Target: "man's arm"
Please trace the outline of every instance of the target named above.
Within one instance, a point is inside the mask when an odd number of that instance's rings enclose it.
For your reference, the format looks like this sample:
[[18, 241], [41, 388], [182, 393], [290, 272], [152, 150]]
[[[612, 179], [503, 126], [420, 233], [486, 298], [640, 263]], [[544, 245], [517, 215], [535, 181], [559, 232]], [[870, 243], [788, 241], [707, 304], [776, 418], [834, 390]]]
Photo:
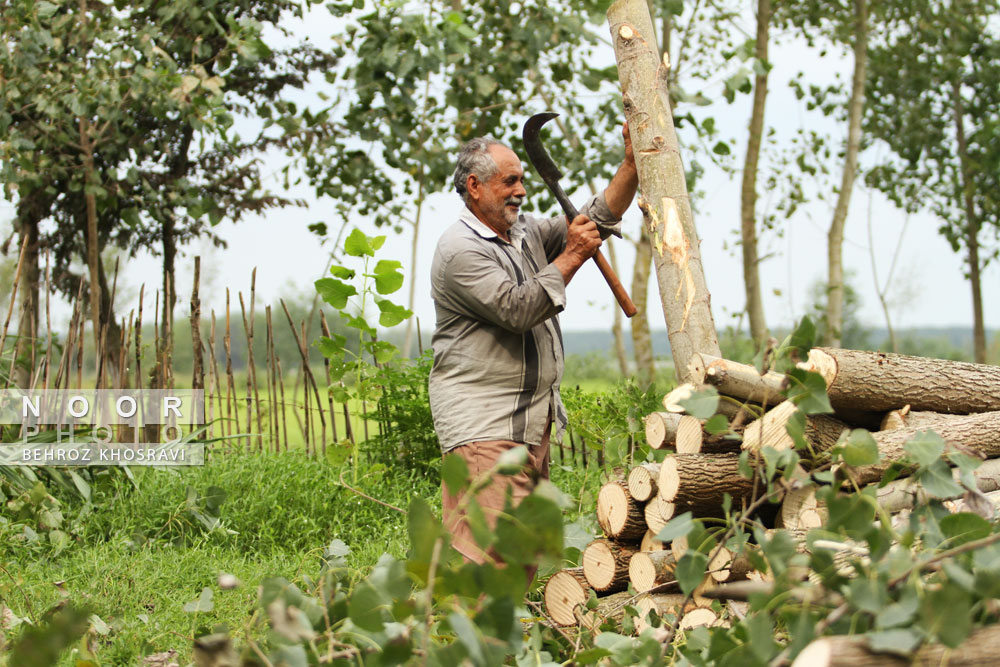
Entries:
[[627, 121], [623, 126], [623, 136], [625, 151], [625, 159], [610, 182], [604, 193], [605, 200], [609, 209], [616, 218], [620, 218], [631, 204], [638, 186], [638, 176]]

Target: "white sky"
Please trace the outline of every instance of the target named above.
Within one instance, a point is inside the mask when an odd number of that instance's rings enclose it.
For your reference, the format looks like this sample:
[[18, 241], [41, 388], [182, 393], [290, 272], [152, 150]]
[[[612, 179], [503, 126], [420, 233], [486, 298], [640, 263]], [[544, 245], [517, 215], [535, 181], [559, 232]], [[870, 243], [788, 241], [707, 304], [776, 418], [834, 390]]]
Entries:
[[[238, 291], [248, 294], [251, 271], [257, 267], [257, 303], [277, 303], [278, 296], [312, 292], [312, 281], [323, 276], [330, 254], [307, 229], [309, 223], [326, 220], [334, 229], [337, 219], [331, 203], [318, 202], [303, 190], [310, 208], [277, 211], [239, 223], [222, 222], [215, 230], [230, 243], [227, 251], [218, 251], [201, 242], [186, 247], [178, 261], [179, 317], [186, 313], [194, 255], [202, 254], [202, 311], [224, 309], [225, 287]], [[894, 327], [955, 325], [972, 327], [971, 289], [963, 277], [962, 259], [937, 232], [934, 218], [915, 214], [910, 220], [890, 294], [899, 302], [893, 312]], [[785, 238], [764, 235], [760, 255], [771, 254], [760, 267], [768, 325], [787, 326], [807, 311], [809, 284], [826, 277], [826, 234], [833, 208], [833, 196], [825, 202], [810, 203], [785, 224]], [[717, 327], [731, 324], [744, 305], [741, 263], [737, 241], [739, 222], [739, 174], [731, 178], [716, 169], [709, 169], [698, 186], [706, 195], [697, 201], [696, 223]], [[816, 120], [807, 116], [784, 82], [796, 74], [808, 56], [809, 79], [831, 77], [836, 70], [849, 80], [851, 61], [837, 56], [821, 57], [799, 45], [773, 46], [766, 124], [786, 133]], [[869, 326], [885, 325], [873, 283], [866, 218], [869, 214], [869, 194], [856, 186], [846, 227], [845, 264], [864, 300], [860, 319]], [[595, 266], [586, 266], [579, 271], [568, 289], [568, 306], [561, 319], [564, 330], [609, 328], [615, 303]], [[416, 313], [425, 331], [433, 327], [434, 317], [427, 273], [438, 233], [455, 220], [462, 204], [455, 193], [432, 195], [419, 241]], [[903, 213], [876, 194], [871, 205], [875, 261], [880, 279], [884, 283], [905, 218]], [[741, 95], [733, 105], [712, 108], [722, 135], [737, 138], [735, 158], [742, 165], [751, 96]], [[146, 282], [148, 307], [152, 306], [151, 290], [161, 282], [159, 259], [143, 255], [127, 262], [119, 283], [126, 285], [122, 296], [137, 295], [139, 284]], [[1000, 267], [993, 265], [982, 276], [986, 327], [1000, 327]], [[396, 235], [389, 231], [389, 238], [379, 257], [401, 260], [409, 272], [411, 234]], [[336, 28], [322, 9], [304, 28], [316, 43], [323, 45]], [[621, 280], [630, 287], [634, 252], [630, 244], [616, 243]], [[623, 230], [634, 237], [642, 218], [634, 204], [626, 215]], [[13, 212], [8, 202], [0, 202], [0, 223], [7, 229]], [[654, 328], [665, 327], [659, 310], [654, 307], [650, 319]], [[370, 234], [375, 232], [369, 221], [358, 218], [357, 225]], [[655, 284], [650, 291], [650, 303], [658, 304]], [[840, 125], [835, 136], [842, 141], [847, 129]], [[276, 177], [268, 186], [276, 191], [281, 187]], [[831, 164], [839, 180], [840, 164]], [[405, 300], [406, 285], [396, 299]], [[586, 197], [580, 193], [575, 198], [580, 205]]]

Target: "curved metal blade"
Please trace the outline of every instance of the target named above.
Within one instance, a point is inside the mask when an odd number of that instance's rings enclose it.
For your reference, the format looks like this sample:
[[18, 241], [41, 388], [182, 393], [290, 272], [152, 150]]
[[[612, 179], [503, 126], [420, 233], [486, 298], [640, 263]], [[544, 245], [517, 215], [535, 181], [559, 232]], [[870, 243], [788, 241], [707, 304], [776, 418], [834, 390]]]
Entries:
[[540, 133], [542, 126], [550, 120], [557, 117], [559, 113], [549, 112], [532, 115], [524, 124], [522, 134], [525, 150], [530, 161], [545, 183], [550, 186], [558, 181], [563, 175], [541, 144]]

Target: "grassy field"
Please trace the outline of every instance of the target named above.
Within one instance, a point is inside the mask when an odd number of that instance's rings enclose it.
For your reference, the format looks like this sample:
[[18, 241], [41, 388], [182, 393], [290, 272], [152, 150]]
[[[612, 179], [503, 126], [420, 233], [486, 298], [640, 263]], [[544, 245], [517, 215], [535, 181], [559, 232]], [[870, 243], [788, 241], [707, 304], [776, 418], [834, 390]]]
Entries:
[[[100, 665], [135, 665], [144, 655], [173, 650], [180, 665], [191, 661], [192, 637], [221, 624], [237, 636], [264, 637], [256, 610], [257, 589], [263, 580], [280, 575], [308, 589], [310, 576], [317, 575], [323, 550], [335, 539], [350, 546], [349, 565], [364, 576], [383, 552], [404, 557], [407, 547], [405, 515], [357, 495], [341, 484], [340, 477], [346, 470], [298, 453], [266, 454], [235, 453], [213, 456], [207, 466], [175, 470], [140, 469], [136, 487], [122, 477], [86, 514], [70, 518], [75, 542], [58, 555], [41, 548], [28, 548], [0, 533], [0, 559], [6, 572], [0, 595], [16, 616], [37, 620], [48, 609], [65, 600], [85, 607], [108, 626], [107, 634], [90, 637]], [[372, 466], [359, 477], [358, 490], [385, 502], [405, 509], [414, 496], [423, 497], [440, 512], [440, 489], [432, 477]], [[591, 513], [598, 473], [553, 465], [553, 482], [572, 495], [567, 520]], [[215, 530], [208, 531], [192, 516], [189, 488], [204, 494], [212, 486], [226, 491]], [[213, 610], [203, 613], [184, 612], [184, 605], [197, 599], [205, 586], [213, 591]], [[221, 590], [217, 579], [222, 572], [234, 575], [243, 583], [234, 590]], [[79, 655], [67, 651], [59, 665], [73, 665]]]

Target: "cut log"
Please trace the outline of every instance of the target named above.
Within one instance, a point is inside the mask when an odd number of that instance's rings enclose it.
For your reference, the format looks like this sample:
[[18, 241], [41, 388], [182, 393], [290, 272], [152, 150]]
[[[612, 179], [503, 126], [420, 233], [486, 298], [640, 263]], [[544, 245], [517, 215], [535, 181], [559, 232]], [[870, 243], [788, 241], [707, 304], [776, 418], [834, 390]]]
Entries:
[[688, 547], [688, 541], [686, 536], [681, 536], [671, 541], [670, 546], [670, 550], [675, 560], [680, 560], [687, 551]]
[[[923, 492], [922, 487], [910, 478], [903, 478], [890, 483], [879, 489], [876, 483], [871, 486], [875, 489], [877, 503], [889, 513], [895, 513], [913, 508], [917, 504], [926, 502], [927, 497]], [[985, 493], [1000, 491], [1000, 459], [990, 459], [982, 463], [975, 471], [976, 485], [979, 490]], [[952, 473], [955, 481], [960, 481], [960, 471], [956, 469]]]
[[677, 431], [682, 415], [676, 412], [655, 412], [648, 415], [645, 419], [645, 433], [647, 444], [653, 449], [660, 449], [673, 447], [676, 437]]
[[644, 508], [644, 517], [649, 531], [655, 534], [659, 533], [666, 525], [669, 520], [673, 517], [676, 511], [676, 507], [673, 503], [663, 500], [660, 496], [656, 496], [647, 502]]
[[709, 627], [719, 624], [719, 619], [717, 614], [710, 609], [703, 607], [699, 607], [685, 613], [678, 626], [681, 631], [703, 626]]
[[582, 562], [584, 574], [589, 585], [596, 591], [605, 593], [623, 590], [627, 587], [628, 581], [629, 561], [633, 554], [637, 553], [636, 548], [601, 539], [591, 542], [584, 550], [582, 557]]
[[588, 600], [590, 587], [584, 575], [582, 567], [560, 570], [550, 578], [544, 588], [543, 598], [546, 610], [553, 621], [562, 626], [571, 626], [577, 624], [576, 610], [585, 611], [584, 606]]
[[[685, 383], [678, 386], [665, 395], [662, 402], [667, 414], [680, 414], [686, 412], [679, 402], [690, 398], [694, 393], [707, 389], [708, 385], [701, 384]], [[743, 405], [735, 404], [729, 401], [720, 399], [715, 414], [721, 414], [732, 420], [743, 410], [743, 421], [748, 421], [749, 417], [743, 409]], [[759, 406], [754, 403], [754, 408], [759, 410]]]
[[624, 542], [640, 540], [647, 530], [642, 507], [629, 494], [626, 484], [621, 481], [615, 481], [602, 486], [598, 494], [597, 507], [597, 516], [598, 522], [606, 536]]
[[657, 586], [675, 581], [675, 575], [676, 561], [670, 551], [636, 552], [630, 559], [628, 571], [629, 579], [634, 589], [638, 592], [645, 592]]
[[708, 573], [715, 582], [722, 583], [744, 580], [754, 570], [748, 557], [744, 554], [733, 555], [727, 548], [722, 547], [708, 565]]
[[662, 542], [656, 539], [656, 533], [650, 531], [646, 531], [648, 532], [644, 535], [640, 544], [640, 551], [658, 551], [666, 549], [666, 545]]
[[635, 604], [638, 614], [635, 623], [636, 632], [640, 633], [650, 626], [650, 613], [655, 613], [662, 621], [666, 615], [678, 615], [683, 609], [689, 611], [698, 608], [691, 602], [685, 603], [685, 596], [678, 594], [671, 594], [645, 594], [639, 597]]
[[834, 409], [842, 407], [884, 412], [910, 406], [912, 410], [960, 414], [1000, 411], [1000, 366], [943, 360], [887, 353], [821, 348], [836, 361], [837, 370], [833, 381], [829, 383], [828, 394]]
[[[766, 414], [760, 419], [748, 425], [745, 430], [742, 448], [754, 453], [764, 446], [769, 446], [779, 451], [794, 448], [794, 441], [788, 433], [786, 427], [789, 420], [796, 411], [796, 406], [790, 401], [784, 401]], [[812, 448], [812, 453], [816, 454], [827, 451], [837, 444], [842, 434], [850, 429], [847, 424], [833, 417], [826, 415], [811, 415], [806, 418], [804, 436]], [[802, 452], [802, 457], [808, 457], [809, 452]]]
[[795, 530], [806, 530], [822, 526], [826, 516], [826, 508], [818, 502], [815, 495], [816, 485], [810, 484], [799, 488], [793, 489], [785, 493], [778, 516], [780, 527]]
[[678, 424], [675, 448], [678, 453], [700, 453], [702, 446], [703, 434], [702, 421], [697, 418], [690, 415], [683, 415]]
[[815, 640], [805, 647], [793, 663], [791, 667], [877, 667], [915, 665], [946, 665], [953, 667], [989, 666], [997, 664], [997, 656], [1000, 651], [1000, 625], [992, 625], [973, 630], [963, 643], [953, 649], [940, 644], [928, 644], [920, 647], [912, 656], [905, 658], [886, 653], [876, 653], [867, 647], [867, 636], [832, 636]]
[[[716, 387], [720, 394], [767, 406], [773, 406], [783, 401], [784, 397], [782, 393], [786, 386], [786, 378], [783, 374], [771, 371], [761, 375], [754, 366], [735, 362], [701, 353], [693, 362], [695, 369], [700, 363], [701, 374], [693, 373], [691, 382], [702, 382]], [[823, 351], [817, 349], [810, 352], [807, 360], [796, 365], [801, 369], [819, 373], [828, 384], [836, 375], [836, 362]]]
[[710, 304], [710, 298], [701, 261], [699, 240], [694, 224], [687, 188], [685, 172], [673, 120], [666, 74], [668, 62], [661, 60], [649, 8], [645, 0], [617, 0], [607, 11], [622, 92], [622, 102], [634, 149], [641, 197], [639, 206], [650, 234], [653, 259], [675, 370], [685, 382], [692, 355], [699, 351], [721, 356]]
[[[946, 417], [930, 428], [948, 442], [956, 444], [966, 451], [973, 451], [987, 458], [1000, 457], [1000, 412], [987, 412], [959, 417]], [[879, 463], [868, 466], [849, 468], [845, 466], [841, 469], [857, 484], [866, 484], [878, 481], [892, 462], [902, 459], [905, 454], [903, 447], [906, 442], [924, 428], [907, 427], [890, 431], [881, 431], [872, 434], [878, 446], [882, 459]], [[660, 485], [662, 494], [663, 470], [661, 465], [661, 474]], [[900, 476], [908, 475], [908, 471], [904, 470]]]
[[883, 418], [880, 430], [885, 431], [901, 428], [911, 428], [924, 429], [931, 428], [950, 418], [958, 418], [966, 415], [957, 415], [942, 413], [922, 411], [914, 412], [908, 410], [909, 406], [905, 406], [903, 409], [890, 411]]
[[584, 616], [583, 624], [595, 632], [603, 623], [608, 622], [619, 625], [623, 619], [626, 607], [635, 605], [631, 592], [623, 591], [600, 598], [596, 607]]
[[729, 494], [735, 503], [752, 494], [753, 482], [740, 474], [738, 467], [738, 456], [730, 454], [676, 454], [667, 457], [661, 464], [658, 485], [659, 498], [685, 507], [678, 507], [679, 512], [689, 507], [698, 515], [716, 515], [721, 509], [724, 494]]
[[627, 486], [629, 493], [634, 500], [638, 502], [645, 502], [654, 497], [657, 492], [657, 483], [659, 472], [659, 463], [647, 462], [633, 468], [629, 473], [627, 480]]

